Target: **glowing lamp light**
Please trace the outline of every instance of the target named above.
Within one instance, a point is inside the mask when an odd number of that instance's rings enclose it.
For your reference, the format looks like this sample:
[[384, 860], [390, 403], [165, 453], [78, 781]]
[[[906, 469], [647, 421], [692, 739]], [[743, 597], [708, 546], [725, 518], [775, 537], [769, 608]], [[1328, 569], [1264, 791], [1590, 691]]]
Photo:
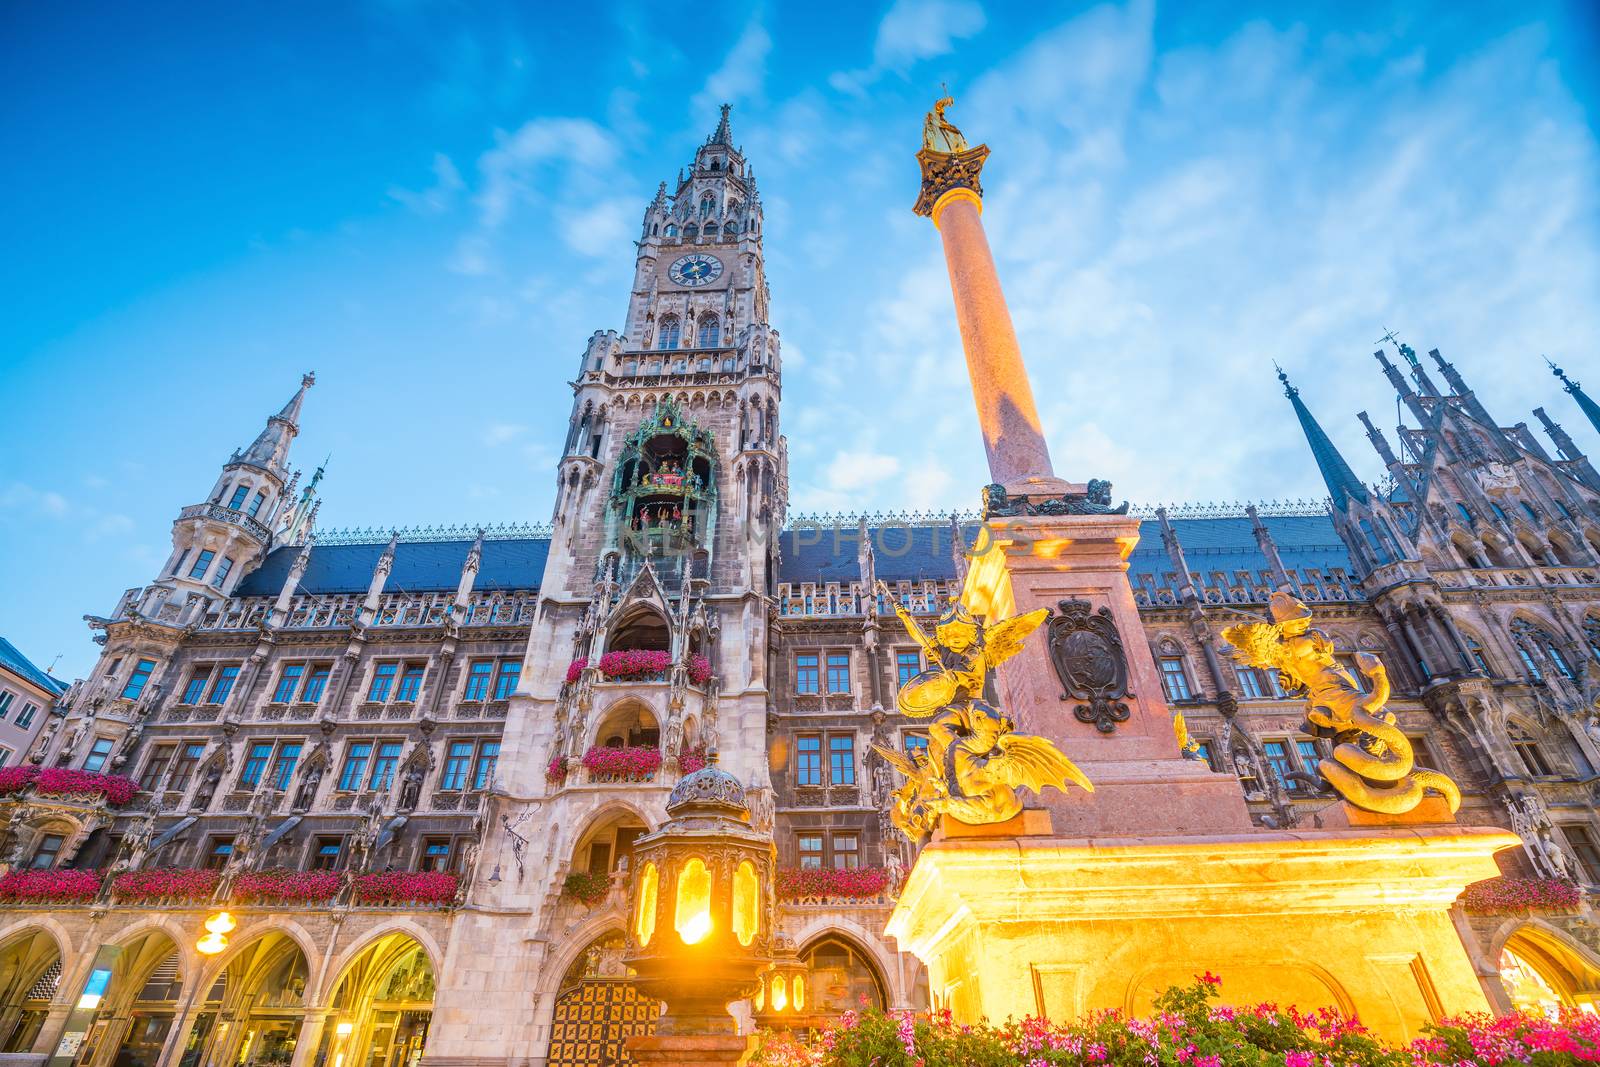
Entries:
[[691, 946], [703, 941], [713, 928], [711, 913], [711, 894], [712, 882], [709, 869], [701, 858], [694, 856], [683, 865], [678, 878], [674, 919], [674, 925], [684, 943]]
[[784, 1029], [806, 1025], [799, 1017], [806, 1007], [808, 975], [791, 938], [780, 931], [774, 939], [774, 956], [772, 965], [762, 976], [756, 995], [752, 996], [751, 1003], [758, 1025], [778, 1029]]
[[201, 937], [195, 944], [196, 950], [205, 955], [215, 955], [225, 950], [228, 945], [228, 940], [223, 934], [212, 932]]
[[340, 1037], [347, 1037], [353, 1033], [354, 1029], [354, 1025], [352, 1021], [346, 1020], [336, 1024], [335, 1031], [336, 1035]]
[[222, 911], [208, 918], [203, 925], [206, 930], [215, 934], [224, 935], [234, 930], [237, 926], [237, 922], [228, 911]]
[[771, 980], [771, 991], [770, 998], [773, 1011], [780, 1012], [785, 1010], [788, 1004], [787, 981], [784, 975], [774, 975]]

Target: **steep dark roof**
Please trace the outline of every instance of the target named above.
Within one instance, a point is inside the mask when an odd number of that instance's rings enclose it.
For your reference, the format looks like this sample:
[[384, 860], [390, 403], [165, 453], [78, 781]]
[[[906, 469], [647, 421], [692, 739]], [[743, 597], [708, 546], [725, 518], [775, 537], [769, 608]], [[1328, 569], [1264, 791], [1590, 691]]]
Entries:
[[[792, 584], [858, 580], [859, 533], [855, 525], [832, 526], [787, 528], [782, 534], [778, 582]], [[878, 577], [888, 581], [955, 577], [951, 548], [951, 527], [947, 524], [889, 524], [869, 527]], [[1202, 572], [1266, 571], [1270, 565], [1256, 543], [1250, 520], [1245, 517], [1173, 518], [1172, 523], [1192, 569]], [[1328, 515], [1263, 517], [1286, 569], [1355, 570], [1349, 556]], [[1140, 523], [1140, 544], [1130, 558], [1130, 578], [1135, 582], [1148, 573], [1160, 584], [1172, 569], [1156, 520]], [[964, 536], [970, 544], [977, 524], [964, 524]]]
[[[468, 540], [404, 542], [397, 545], [393, 569], [385, 585], [386, 592], [453, 591], [459, 582], [461, 570], [472, 542]], [[315, 545], [298, 591], [320, 595], [366, 592], [384, 544]], [[511, 538], [485, 541], [475, 590], [537, 589], [542, 579], [550, 546], [549, 538]], [[261, 566], [239, 584], [235, 596], [274, 596], [280, 591], [299, 548], [284, 546], [271, 552]]]
[[68, 687], [67, 683], [62, 682], [36, 666], [7, 640], [0, 638], [0, 665], [40, 687], [58, 694], [64, 692]]
[[[1205, 574], [1218, 570], [1230, 575], [1239, 569], [1258, 573], [1271, 567], [1257, 543], [1248, 517], [1172, 518], [1171, 522], [1191, 570]], [[1355, 572], [1346, 547], [1337, 534], [1330, 517], [1325, 515], [1263, 517], [1262, 521], [1273, 538], [1285, 568], [1291, 570], [1314, 569], [1326, 572], [1334, 567]], [[1137, 582], [1142, 575], [1151, 574], [1160, 585], [1173, 568], [1161, 539], [1159, 523], [1149, 519], [1140, 525], [1140, 543], [1130, 558], [1130, 579]]]

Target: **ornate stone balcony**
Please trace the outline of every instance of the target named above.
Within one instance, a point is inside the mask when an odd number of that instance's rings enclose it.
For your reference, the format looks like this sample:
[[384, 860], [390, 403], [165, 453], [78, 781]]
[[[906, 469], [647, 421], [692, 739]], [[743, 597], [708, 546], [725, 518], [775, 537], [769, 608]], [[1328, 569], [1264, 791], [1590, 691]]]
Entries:
[[268, 542], [271, 538], [271, 531], [262, 523], [242, 512], [216, 504], [195, 504], [181, 510], [179, 520], [196, 519], [206, 519], [237, 526], [249, 533], [259, 541]]

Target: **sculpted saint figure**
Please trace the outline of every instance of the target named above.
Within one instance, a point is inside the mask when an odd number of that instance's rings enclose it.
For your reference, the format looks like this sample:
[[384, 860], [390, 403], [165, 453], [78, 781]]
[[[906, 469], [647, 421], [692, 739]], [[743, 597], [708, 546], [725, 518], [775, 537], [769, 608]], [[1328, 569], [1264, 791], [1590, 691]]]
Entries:
[[1377, 657], [1367, 652], [1357, 653], [1356, 664], [1371, 686], [1365, 693], [1335, 657], [1332, 641], [1324, 632], [1311, 628], [1311, 610], [1294, 596], [1279, 590], [1268, 601], [1273, 623], [1245, 623], [1226, 628], [1223, 632], [1236, 660], [1249, 666], [1278, 670], [1287, 690], [1305, 693], [1307, 721], [1323, 735], [1335, 738], [1334, 758], [1321, 760], [1317, 769], [1343, 798], [1358, 807], [1379, 813], [1402, 814], [1416, 808], [1429, 788], [1444, 796], [1452, 812], [1460, 807], [1460, 791], [1454, 782], [1441, 772], [1415, 767], [1412, 744], [1385, 707], [1391, 690], [1385, 667]]
[[930, 666], [906, 682], [897, 693], [897, 706], [909, 717], [934, 719], [929, 728], [927, 749], [909, 755], [875, 743], [871, 747], [906, 778], [893, 793], [892, 821], [912, 842], [920, 844], [932, 831], [942, 814], [973, 826], [1006, 821], [1023, 810], [1018, 791], [1022, 786], [1037, 792], [1048, 786], [1064, 790], [1071, 781], [1092, 792], [1093, 786], [1082, 772], [1046, 739], [1014, 732], [1014, 723], [981, 698], [993, 668], [1019, 652], [1026, 637], [1044, 621], [1049, 609], [1041, 609], [994, 624], [979, 623], [959, 600], [952, 598], [930, 636], [881, 581], [877, 589], [892, 604], [907, 632], [924, 651]]

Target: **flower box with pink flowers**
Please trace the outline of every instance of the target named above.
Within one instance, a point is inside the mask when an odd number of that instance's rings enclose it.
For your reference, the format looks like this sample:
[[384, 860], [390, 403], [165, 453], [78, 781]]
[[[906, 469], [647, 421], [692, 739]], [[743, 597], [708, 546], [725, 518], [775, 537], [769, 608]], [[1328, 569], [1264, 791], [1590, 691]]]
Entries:
[[662, 764], [662, 754], [655, 748], [639, 746], [613, 747], [596, 746], [587, 751], [582, 760], [590, 781], [603, 782], [643, 782], [652, 780]]
[[138, 791], [138, 784], [125, 776], [103, 774], [68, 768], [44, 768], [26, 764], [0, 769], [0, 796], [14, 795], [30, 788], [36, 796], [92, 800], [104, 799], [109, 806], [120, 807], [131, 801]]
[[28, 870], [11, 871], [0, 877], [0, 904], [81, 904], [93, 902], [98, 895], [103, 881], [98, 871], [65, 869], [49, 870]]
[[309, 905], [322, 904], [332, 901], [339, 892], [342, 878], [338, 873], [324, 870], [304, 871], [278, 869], [240, 874], [233, 884], [229, 898], [235, 902], [268, 905]]
[[1517, 915], [1535, 912], [1576, 912], [1581, 905], [1582, 892], [1574, 883], [1565, 880], [1546, 878], [1523, 879], [1502, 876], [1485, 880], [1468, 885], [1459, 899], [1464, 910], [1470, 913], [1486, 915]]
[[453, 903], [459, 883], [457, 874], [443, 872], [380, 872], [355, 876], [352, 897], [356, 904], [372, 906], [438, 906]]
[[[608, 681], [666, 681], [673, 665], [670, 652], [655, 650], [618, 650], [605, 653], [595, 666]], [[693, 654], [684, 663], [689, 682], [697, 686], [704, 685], [711, 677], [711, 664], [705, 655]], [[565, 676], [567, 683], [576, 683], [589, 665], [588, 657], [580, 657], [570, 663]]]
[[209, 901], [215, 892], [220, 879], [220, 872], [216, 870], [188, 868], [159, 869], [127, 871], [114, 877], [111, 884], [111, 895], [116, 902], [127, 904], [182, 904]]
[[890, 878], [887, 869], [879, 867], [835, 868], [801, 868], [782, 868], [776, 872], [775, 889], [778, 898], [786, 900], [875, 900], [888, 888]]

